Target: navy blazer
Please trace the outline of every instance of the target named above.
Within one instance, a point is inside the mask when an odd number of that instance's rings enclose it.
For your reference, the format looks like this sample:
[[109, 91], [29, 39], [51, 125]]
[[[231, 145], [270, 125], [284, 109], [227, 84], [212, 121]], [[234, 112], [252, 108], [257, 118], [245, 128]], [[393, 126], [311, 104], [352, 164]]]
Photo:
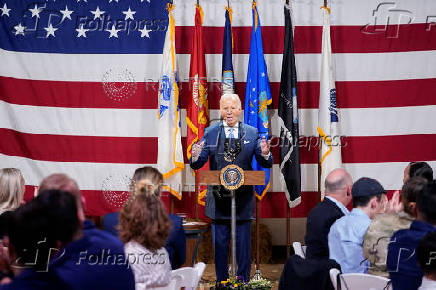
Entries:
[[172, 227], [168, 238], [166, 242], [165, 247], [169, 255], [170, 262], [173, 270], [181, 267], [185, 263], [186, 259], [186, 238], [181, 217], [177, 215], [173, 214], [168, 214], [169, 217], [172, 223]]
[[328, 198], [324, 198], [323, 202], [318, 203], [309, 213], [307, 217], [305, 243], [307, 247], [306, 252], [306, 258], [322, 258], [329, 259], [328, 236], [330, 228], [335, 221], [344, 215], [340, 208], [332, 201]]
[[417, 247], [419, 243], [425, 235], [436, 230], [436, 229], [432, 224], [422, 221], [414, 220], [409, 229], [404, 229], [396, 231], [391, 238], [388, 246], [386, 266], [392, 283], [393, 289], [398, 290], [418, 289], [422, 282], [423, 273], [418, 265], [416, 251]]
[[[224, 160], [224, 143], [226, 138], [223, 123], [224, 122], [220, 121], [206, 128], [203, 138], [200, 142], [204, 142], [204, 146], [200, 155], [196, 162], [192, 162], [192, 156], [190, 160], [191, 168], [195, 170], [201, 168], [209, 159], [209, 170], [219, 170], [231, 163]], [[241, 141], [241, 151], [233, 162], [244, 170], [252, 170], [252, 161], [254, 156], [260, 165], [266, 168], [272, 167], [273, 163], [273, 158], [271, 153], [268, 160], [261, 155], [261, 139], [256, 128], [240, 122], [239, 127], [238, 134]], [[205, 212], [208, 217], [215, 220], [222, 219], [231, 219], [231, 198], [229, 192], [221, 186], [208, 186], [206, 198]], [[236, 212], [238, 220], [249, 220], [254, 218], [254, 190], [253, 186], [241, 186], [236, 192]]]

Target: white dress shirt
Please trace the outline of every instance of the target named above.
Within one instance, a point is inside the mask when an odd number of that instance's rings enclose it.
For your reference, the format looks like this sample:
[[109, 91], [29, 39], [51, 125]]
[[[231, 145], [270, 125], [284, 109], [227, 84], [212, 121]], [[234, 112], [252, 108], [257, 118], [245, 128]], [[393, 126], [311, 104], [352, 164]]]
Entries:
[[432, 290], [436, 289], [436, 282], [435, 280], [431, 280], [427, 278], [424, 276], [422, 280], [422, 284], [421, 285], [418, 289], [419, 290]]
[[236, 123], [233, 127], [229, 127], [225, 120], [223, 120], [223, 124], [225, 132], [226, 138], [230, 138], [230, 134], [231, 128], [233, 131], [233, 138], [238, 138], [239, 128], [239, 122]]

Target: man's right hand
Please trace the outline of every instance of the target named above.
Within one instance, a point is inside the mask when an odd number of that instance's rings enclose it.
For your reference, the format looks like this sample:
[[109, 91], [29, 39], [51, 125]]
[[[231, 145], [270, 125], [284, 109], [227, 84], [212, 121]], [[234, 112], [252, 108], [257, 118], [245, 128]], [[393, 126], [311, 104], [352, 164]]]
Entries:
[[203, 141], [199, 144], [193, 144], [192, 149], [192, 160], [195, 161], [197, 160], [204, 146], [204, 141]]

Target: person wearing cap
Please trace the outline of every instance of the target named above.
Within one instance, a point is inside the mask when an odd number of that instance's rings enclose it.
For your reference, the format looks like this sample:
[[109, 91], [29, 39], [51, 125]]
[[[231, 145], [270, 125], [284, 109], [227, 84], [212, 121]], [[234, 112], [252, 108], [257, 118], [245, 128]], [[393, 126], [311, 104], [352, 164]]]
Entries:
[[416, 217], [416, 202], [418, 194], [422, 191], [428, 181], [421, 177], [413, 177], [405, 182], [401, 191], [401, 196], [402, 210], [395, 212], [391, 212], [388, 207], [385, 213], [378, 214], [372, 221], [368, 229], [365, 234], [363, 244], [364, 256], [370, 261], [370, 267], [367, 273], [385, 277], [389, 277], [389, 274], [386, 269], [386, 262], [388, 245], [393, 234], [400, 229], [408, 229]]
[[331, 259], [336, 260], [341, 266], [342, 273], [367, 273], [369, 262], [364, 259], [362, 246], [363, 238], [365, 233], [375, 215], [383, 211], [386, 198], [386, 192], [382, 185], [377, 180], [365, 177], [356, 181], [352, 187], [353, 209], [349, 215], [344, 216], [336, 221], [331, 227], [328, 236], [329, 254]]

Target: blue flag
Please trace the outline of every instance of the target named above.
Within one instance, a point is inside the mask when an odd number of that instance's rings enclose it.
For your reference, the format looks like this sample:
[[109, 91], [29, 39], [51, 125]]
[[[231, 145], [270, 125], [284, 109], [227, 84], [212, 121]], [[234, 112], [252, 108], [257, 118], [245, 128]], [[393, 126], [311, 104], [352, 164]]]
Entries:
[[232, 60], [232, 55], [233, 43], [231, 22], [232, 16], [232, 11], [230, 7], [226, 7], [225, 18], [225, 22], [223, 42], [222, 70], [222, 88], [221, 95], [228, 93], [235, 93], [234, 82], [234, 76]]
[[[267, 106], [271, 104], [272, 100], [266, 65], [263, 52], [260, 21], [255, 2], [253, 2], [252, 12], [253, 18], [253, 24], [251, 37], [249, 63], [246, 85], [244, 117], [244, 122], [258, 129], [260, 136], [265, 136], [268, 140], [268, 130], [269, 126], [268, 117]], [[260, 166], [254, 157], [252, 163], [253, 170], [265, 170], [265, 185], [259, 186], [255, 186], [255, 190], [257, 197], [261, 200], [269, 188], [270, 182], [270, 169], [267, 169]]]

